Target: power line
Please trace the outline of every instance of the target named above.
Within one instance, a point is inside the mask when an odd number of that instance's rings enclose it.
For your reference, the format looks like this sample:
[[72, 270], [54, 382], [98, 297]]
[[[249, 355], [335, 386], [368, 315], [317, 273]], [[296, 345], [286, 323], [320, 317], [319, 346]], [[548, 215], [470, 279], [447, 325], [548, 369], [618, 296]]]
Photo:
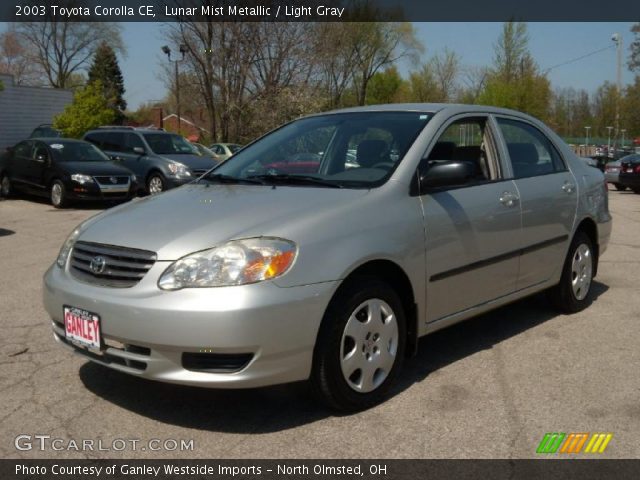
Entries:
[[561, 63], [555, 65], [544, 70], [542, 74], [546, 74], [550, 71], [556, 68], [570, 64], [588, 57], [592, 56], [596, 54], [610, 49], [615, 48], [615, 45], [610, 45], [608, 46], [583, 55]]

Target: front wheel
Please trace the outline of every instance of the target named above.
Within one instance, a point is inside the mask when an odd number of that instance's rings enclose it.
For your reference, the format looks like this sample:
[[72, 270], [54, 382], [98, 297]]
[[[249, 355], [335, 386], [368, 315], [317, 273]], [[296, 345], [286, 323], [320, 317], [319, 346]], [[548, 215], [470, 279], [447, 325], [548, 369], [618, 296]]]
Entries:
[[67, 199], [66, 190], [64, 184], [59, 180], [55, 180], [51, 185], [50, 194], [50, 198], [52, 205], [56, 208], [63, 208], [68, 204]]
[[154, 195], [163, 192], [166, 188], [166, 183], [165, 179], [162, 174], [158, 173], [154, 173], [150, 175], [147, 181], [147, 193], [150, 195]]
[[615, 183], [614, 186], [617, 191], [625, 191], [626, 189], [627, 188], [623, 185], [619, 183]]
[[635, 194], [640, 194], [640, 187], [635, 187], [632, 189]]
[[375, 278], [362, 277], [352, 280], [341, 289], [332, 300], [323, 319], [314, 354], [314, 362], [311, 380], [320, 399], [330, 407], [344, 411], [356, 411], [370, 407], [382, 401], [401, 368], [406, 340], [406, 321], [401, 301], [395, 291], [385, 283]]
[[590, 300], [589, 296], [596, 264], [593, 244], [589, 236], [580, 230], [575, 236], [570, 246], [564, 265], [560, 282], [550, 290], [550, 297], [554, 306], [564, 313], [575, 313], [582, 310], [588, 305]]
[[11, 182], [7, 174], [3, 175], [0, 181], [0, 196], [4, 198], [7, 198], [11, 196], [12, 191], [12, 187]]

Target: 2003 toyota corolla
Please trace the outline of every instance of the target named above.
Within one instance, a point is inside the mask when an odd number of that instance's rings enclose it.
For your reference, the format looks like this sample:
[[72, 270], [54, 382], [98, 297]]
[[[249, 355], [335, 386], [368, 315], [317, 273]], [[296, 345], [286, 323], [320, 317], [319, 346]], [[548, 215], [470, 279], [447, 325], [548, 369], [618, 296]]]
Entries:
[[[153, 380], [211, 387], [252, 387], [310, 379], [323, 399], [334, 407], [353, 411], [381, 401], [400, 369], [404, 357], [414, 352], [420, 336], [544, 289], [563, 312], [576, 312], [588, 305], [591, 282], [612, 230], [603, 173], [584, 164], [554, 133], [537, 120], [513, 111], [478, 106], [417, 104], [357, 108], [311, 116], [294, 121], [261, 138], [201, 178], [178, 189], [111, 209], [86, 221], [71, 233], [44, 279], [44, 303], [52, 319], [55, 339], [87, 358], [117, 370]], [[305, 155], [320, 159], [313, 172], [287, 172], [288, 161]]]

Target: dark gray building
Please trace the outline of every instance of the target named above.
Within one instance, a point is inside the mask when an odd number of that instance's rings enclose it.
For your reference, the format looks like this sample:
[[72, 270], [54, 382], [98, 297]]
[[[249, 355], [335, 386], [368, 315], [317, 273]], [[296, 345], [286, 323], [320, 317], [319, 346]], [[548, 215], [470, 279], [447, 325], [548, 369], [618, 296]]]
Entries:
[[32, 130], [40, 124], [52, 123], [54, 116], [62, 112], [67, 104], [71, 103], [73, 96], [73, 92], [69, 90], [15, 85], [12, 75], [0, 74], [0, 80], [4, 87], [0, 94], [0, 151], [28, 137]]

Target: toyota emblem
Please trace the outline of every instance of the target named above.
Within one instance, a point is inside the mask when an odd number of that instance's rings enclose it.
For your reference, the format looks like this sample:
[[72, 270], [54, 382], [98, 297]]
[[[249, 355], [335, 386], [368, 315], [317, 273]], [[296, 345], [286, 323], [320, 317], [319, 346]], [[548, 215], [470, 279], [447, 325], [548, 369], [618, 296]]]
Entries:
[[95, 256], [91, 261], [89, 267], [91, 271], [92, 272], [97, 275], [103, 273], [106, 267], [106, 261], [104, 257], [100, 256]]

